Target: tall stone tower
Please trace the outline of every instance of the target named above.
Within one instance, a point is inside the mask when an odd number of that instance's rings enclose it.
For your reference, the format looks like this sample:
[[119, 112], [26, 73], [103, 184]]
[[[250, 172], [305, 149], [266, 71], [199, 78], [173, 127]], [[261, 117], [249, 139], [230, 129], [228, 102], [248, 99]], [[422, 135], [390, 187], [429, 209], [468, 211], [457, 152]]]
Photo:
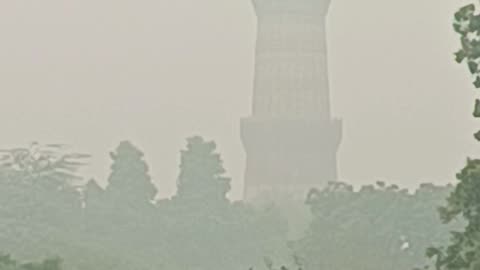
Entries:
[[288, 194], [296, 196], [304, 196], [310, 188], [323, 186], [329, 181], [335, 181], [337, 177], [337, 167], [336, 154], [341, 138], [342, 129], [340, 120], [332, 119], [330, 108], [326, 39], [326, 16], [331, 0], [252, 0], [258, 21], [252, 116], [241, 120], [242, 139], [247, 155], [244, 196], [246, 200], [253, 200], [262, 194]]

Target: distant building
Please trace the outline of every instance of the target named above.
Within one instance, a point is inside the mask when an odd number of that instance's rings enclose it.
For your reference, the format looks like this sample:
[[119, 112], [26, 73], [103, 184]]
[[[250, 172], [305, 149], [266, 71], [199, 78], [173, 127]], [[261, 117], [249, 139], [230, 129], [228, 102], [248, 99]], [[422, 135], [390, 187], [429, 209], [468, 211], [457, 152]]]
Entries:
[[341, 138], [342, 131], [341, 120], [332, 119], [330, 108], [329, 85], [328, 79], [325, 17], [331, 0], [253, 0], [258, 22], [252, 116], [241, 121], [241, 134], [247, 157], [244, 198], [252, 201], [258, 196], [289, 194], [296, 196], [304, 196], [310, 188], [324, 186], [327, 182], [337, 180], [337, 151]]

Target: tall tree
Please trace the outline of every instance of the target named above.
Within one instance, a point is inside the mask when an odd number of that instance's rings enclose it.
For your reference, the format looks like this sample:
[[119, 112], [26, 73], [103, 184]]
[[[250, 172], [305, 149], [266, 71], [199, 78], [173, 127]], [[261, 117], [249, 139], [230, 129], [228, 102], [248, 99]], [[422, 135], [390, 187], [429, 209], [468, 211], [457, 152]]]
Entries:
[[339, 270], [358, 269], [380, 270], [387, 269], [410, 269], [426, 260], [423, 252], [433, 241], [442, 243], [448, 240], [448, 229], [438, 224], [434, 210], [451, 191], [451, 187], [443, 187], [426, 184], [421, 185], [413, 195], [405, 189], [400, 189], [396, 186], [379, 182], [374, 186], [365, 186], [356, 192], [351, 185], [339, 182], [332, 182], [323, 190], [312, 190], [307, 197], [307, 203], [311, 208], [313, 219], [307, 232], [301, 240], [294, 243], [294, 247], [299, 257], [305, 260], [304, 269], [335, 269]]
[[162, 222], [165, 226], [162, 232], [165, 236], [161, 238], [167, 245], [163, 252], [166, 268], [179, 269], [247, 269], [252, 263], [256, 266], [261, 265], [263, 256], [272, 256], [276, 259], [286, 253], [286, 229], [288, 225], [278, 212], [273, 210], [259, 211], [242, 203], [231, 203], [227, 198], [227, 194], [230, 189], [230, 178], [226, 177], [226, 172], [221, 157], [217, 152], [216, 144], [201, 137], [197, 136], [188, 138], [186, 148], [181, 151], [180, 171], [177, 183], [177, 194], [170, 200], [166, 200], [158, 203], [159, 209], [162, 213], [162, 217], [166, 217]]
[[[454, 29], [459, 35], [461, 47], [455, 54], [457, 63], [466, 63], [470, 72], [474, 78], [474, 82], [473, 83], [476, 88], [480, 88], [480, 14], [476, 13], [476, 8], [474, 4], [470, 4], [463, 7], [456, 12], [454, 16], [454, 23], [453, 25]], [[474, 107], [473, 116], [476, 118], [480, 118], [480, 99], [476, 99]], [[473, 136], [480, 141], [480, 130]]]
[[230, 183], [231, 179], [225, 176], [226, 171], [223, 166], [223, 162], [220, 156], [216, 151], [216, 144], [211, 141], [205, 141], [202, 137], [196, 136], [187, 139], [187, 148], [181, 151], [181, 155], [180, 174], [178, 178], [176, 199], [203, 202], [201, 203], [228, 201], [226, 196], [230, 189]]
[[[431, 247], [427, 249], [427, 257], [434, 258], [436, 269], [454, 270], [480, 269], [480, 160], [476, 159], [474, 160], [468, 159], [466, 167], [461, 172], [457, 174], [458, 183], [455, 189], [447, 199], [446, 206], [439, 208], [440, 217], [443, 223], [450, 223], [457, 218], [463, 218], [466, 223], [465, 229], [452, 232], [449, 246]], [[457, 63], [466, 62], [470, 72], [475, 79], [473, 83], [476, 88], [480, 88], [480, 17], [474, 4], [470, 4], [461, 8], [455, 13], [453, 26], [455, 31], [460, 35], [461, 49], [455, 54]], [[474, 118], [480, 118], [480, 99], [476, 99], [473, 114]], [[480, 130], [473, 136], [480, 142]]]
[[109, 177], [106, 192], [107, 196], [116, 200], [116, 203], [120, 203], [125, 202], [131, 204], [149, 204], [154, 198], [157, 192], [156, 188], [152, 182], [149, 173], [149, 169], [147, 163], [143, 160], [144, 154], [131, 143], [127, 141], [123, 141], [119, 145], [110, 155], [113, 161], [111, 168], [112, 171]]
[[62, 260], [59, 258], [50, 258], [46, 259], [41, 262], [37, 263], [21, 263], [11, 258], [10, 255], [0, 255], [0, 269], [5, 270], [61, 270]]
[[30, 219], [39, 223], [47, 219], [51, 222], [56, 219], [55, 223], [64, 223], [64, 220], [72, 220], [64, 216], [70, 214], [74, 215], [73, 209], [80, 209], [80, 198], [77, 188], [82, 178], [78, 174], [78, 170], [87, 164], [86, 160], [90, 155], [69, 152], [67, 146], [57, 144], [43, 145], [33, 142], [29, 147], [0, 150], [0, 210], [5, 215], [14, 217], [23, 216], [22, 220], [26, 221]]
[[74, 153], [69, 152], [67, 147], [63, 145], [43, 145], [34, 142], [30, 147], [1, 150], [0, 177], [0, 249], [9, 250], [19, 255], [28, 256], [45, 255], [50, 252], [56, 253], [61, 245], [71, 242], [71, 238], [78, 228], [81, 210], [81, 199], [78, 187], [82, 178], [78, 175], [78, 170], [87, 164], [86, 160], [90, 155]]
[[36, 142], [32, 142], [28, 147], [22, 148], [4, 149], [0, 150], [0, 176], [5, 181], [27, 182], [38, 181], [48, 182], [56, 186], [63, 186], [77, 184], [73, 181], [83, 179], [77, 173], [80, 168], [87, 165], [86, 159], [90, 158], [90, 155], [78, 153], [69, 153], [66, 145], [56, 144], [50, 144], [42, 145]]
[[85, 240], [89, 245], [97, 246], [99, 252], [116, 255], [123, 264], [136, 262], [139, 269], [144, 269], [142, 265], [150, 263], [153, 268], [158, 256], [152, 255], [154, 247], [153, 242], [161, 246], [155, 233], [158, 228], [156, 222], [156, 210], [152, 202], [156, 196], [157, 190], [151, 179], [148, 166], [144, 158], [144, 154], [129, 141], [122, 141], [110, 155], [112, 160], [111, 171], [105, 191], [97, 185], [95, 181], [90, 181], [85, 190], [86, 207], [84, 212], [87, 228]]
[[480, 160], [472, 160], [468, 159], [466, 167], [456, 176], [459, 182], [453, 191], [447, 199], [446, 206], [439, 208], [440, 218], [445, 224], [462, 218], [466, 221], [466, 225], [463, 230], [458, 230], [451, 233], [451, 237], [450, 244], [446, 247], [430, 247], [427, 251], [427, 256], [435, 259], [435, 266], [437, 270], [473, 270], [480, 269]]

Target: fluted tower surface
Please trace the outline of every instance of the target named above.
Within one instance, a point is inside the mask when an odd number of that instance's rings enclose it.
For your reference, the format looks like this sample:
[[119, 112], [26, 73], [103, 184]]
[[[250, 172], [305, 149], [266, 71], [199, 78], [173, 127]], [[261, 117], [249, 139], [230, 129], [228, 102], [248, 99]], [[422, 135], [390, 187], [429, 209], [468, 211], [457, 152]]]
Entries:
[[330, 0], [252, 0], [257, 17], [257, 37], [255, 55], [255, 69], [252, 116], [241, 121], [242, 139], [247, 155], [247, 163], [245, 177], [245, 199], [250, 200], [264, 192], [305, 194], [309, 188], [323, 186], [326, 182], [337, 180], [337, 166], [336, 155], [341, 136], [341, 122], [331, 118], [327, 60], [327, 55], [325, 18], [329, 8]]

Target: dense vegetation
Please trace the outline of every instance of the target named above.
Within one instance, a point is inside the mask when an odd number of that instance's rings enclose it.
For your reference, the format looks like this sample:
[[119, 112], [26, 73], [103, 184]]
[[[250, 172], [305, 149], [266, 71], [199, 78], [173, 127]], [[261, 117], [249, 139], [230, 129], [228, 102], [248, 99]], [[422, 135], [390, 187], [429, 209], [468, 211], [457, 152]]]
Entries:
[[400, 190], [396, 185], [388, 186], [380, 182], [375, 186], [366, 186], [357, 191], [347, 184], [341, 183], [333, 183], [323, 191], [314, 190], [310, 194], [307, 202], [311, 206], [314, 217], [311, 227], [305, 238], [298, 242], [300, 252], [305, 260], [308, 269], [335, 269], [339, 270], [358, 269], [380, 270], [385, 269], [410, 269], [425, 262], [424, 251], [432, 242], [443, 243], [447, 240], [447, 228], [439, 225], [435, 210], [453, 188], [441, 187], [430, 184], [421, 185], [414, 193], [409, 193], [405, 190]]
[[[446, 201], [446, 205], [438, 209], [439, 215], [443, 223], [450, 224], [459, 219], [463, 219], [466, 224], [460, 228], [451, 232], [449, 241], [447, 245], [434, 245], [426, 250], [427, 256], [434, 259], [434, 265], [436, 270], [471, 270], [480, 269], [480, 160], [476, 159], [467, 159], [467, 165], [457, 175], [457, 180], [459, 181], [454, 190], [448, 197]], [[461, 49], [455, 54], [457, 63], [466, 62], [469, 70], [475, 79], [473, 83], [476, 88], [480, 88], [480, 17], [474, 4], [470, 4], [461, 8], [455, 14], [453, 27], [460, 37]], [[480, 118], [480, 100], [476, 99], [473, 114], [474, 118]], [[480, 142], [480, 130], [473, 136]]]
[[55, 255], [61, 256], [69, 269], [193, 269], [219, 269], [226, 266], [232, 269], [245, 269], [253, 265], [263, 264], [263, 255], [280, 258], [286, 255], [287, 222], [272, 208], [257, 210], [240, 202], [232, 203], [225, 197], [230, 187], [220, 156], [215, 151], [216, 145], [199, 137], [188, 138], [187, 148], [182, 151], [177, 194], [170, 199], [154, 200], [157, 191], [148, 173], [148, 166], [141, 151], [129, 142], [122, 142], [111, 155], [112, 161], [111, 172], [106, 188], [102, 188], [93, 180], [79, 186], [77, 173], [88, 155], [65, 152], [64, 146], [52, 145], [42, 146], [34, 143], [30, 148], [6, 150], [2, 158], [0, 184], [0, 249], [26, 260], [38, 259]]
[[58, 258], [46, 259], [38, 263], [31, 262], [21, 263], [15, 260], [9, 255], [0, 255], [0, 269], [3, 270], [62, 270], [61, 265], [62, 261]]
[[298, 265], [304, 269], [355, 269], [409, 269], [423, 261], [424, 250], [434, 238], [442, 245], [448, 228], [436, 221], [435, 209], [453, 188], [423, 185], [414, 193], [381, 183], [354, 191], [352, 187], [342, 183], [333, 183], [321, 191], [312, 191], [304, 208], [310, 208], [313, 218], [309, 229], [298, 239], [287, 239], [290, 224], [285, 218], [289, 213], [274, 206], [259, 208], [240, 202], [232, 202], [227, 199], [230, 183], [215, 145], [197, 136], [187, 139], [186, 148], [181, 151], [177, 193], [171, 198], [156, 199], [157, 187], [153, 185], [143, 153], [130, 142], [124, 141], [111, 153], [112, 165], [107, 187], [102, 188], [94, 179], [82, 184], [77, 171], [88, 162], [88, 155], [71, 153], [63, 146], [33, 144], [29, 147], [2, 151], [0, 176], [0, 249], [24, 260], [39, 260], [57, 255], [63, 258], [67, 269], [239, 269]]

